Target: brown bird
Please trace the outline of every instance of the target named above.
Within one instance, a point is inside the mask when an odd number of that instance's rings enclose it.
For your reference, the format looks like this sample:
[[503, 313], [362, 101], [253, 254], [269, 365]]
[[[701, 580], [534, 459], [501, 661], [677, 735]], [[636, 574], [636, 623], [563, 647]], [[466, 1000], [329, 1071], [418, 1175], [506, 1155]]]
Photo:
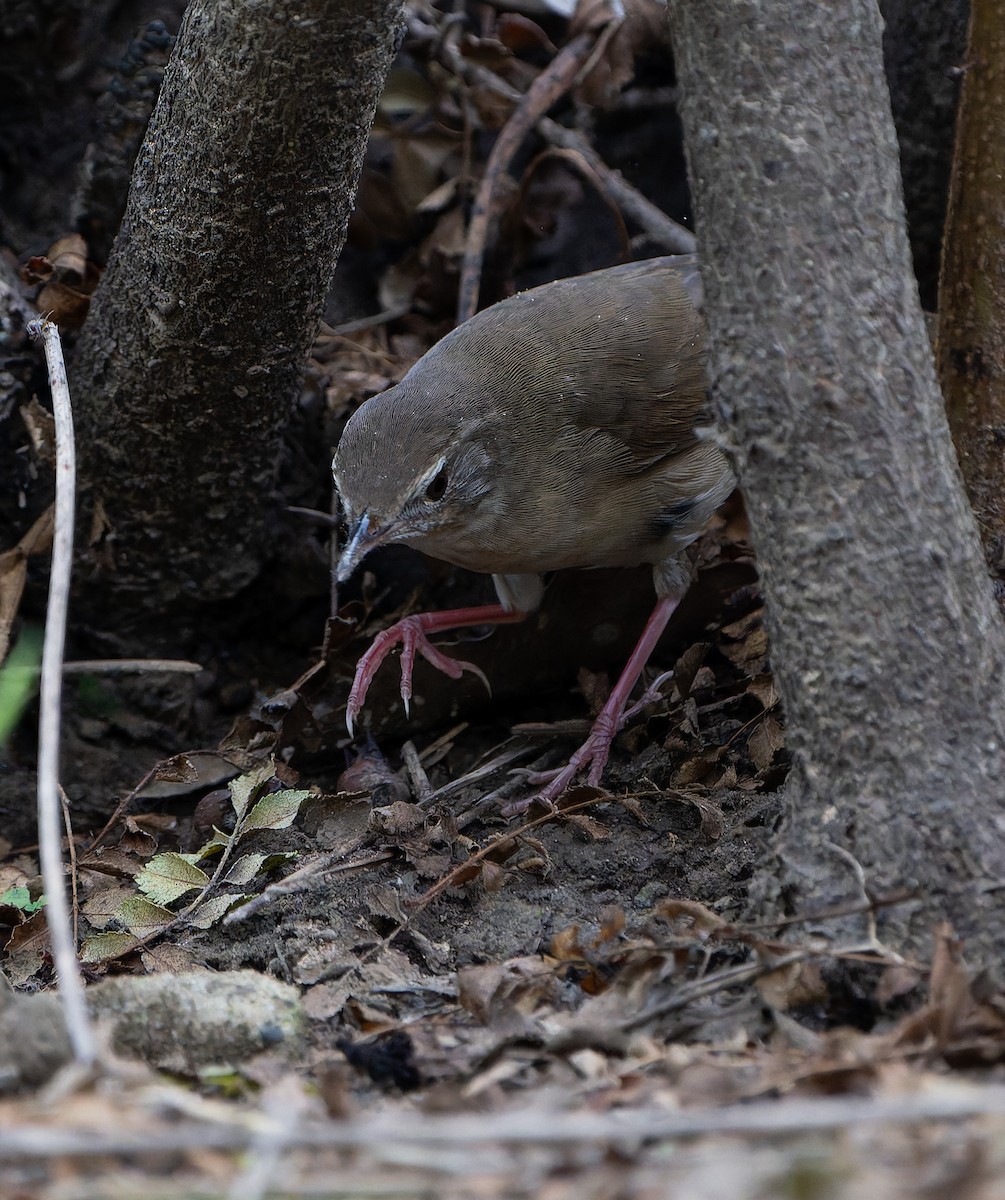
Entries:
[[371, 549], [391, 543], [407, 543], [436, 558], [493, 576], [499, 604], [408, 616], [378, 636], [358, 665], [346, 709], [350, 734], [375, 672], [394, 646], [401, 643], [401, 694], [407, 711], [416, 652], [454, 679], [475, 666], [448, 657], [429, 642], [428, 634], [448, 629], [519, 621], [538, 606], [543, 592], [541, 573], [567, 568], [652, 565], [658, 602], [624, 670], [586, 740], [564, 769], [549, 777], [536, 797], [550, 804], [587, 765], [589, 784], [598, 785], [614, 738], [631, 712], [628, 700], [656, 644], [690, 583], [690, 571], [681, 556], [735, 485], [731, 468], [713, 440], [698, 435], [709, 420], [700, 280], [694, 255], [636, 262], [562, 280], [516, 295], [477, 314], [442, 339], [392, 388], [365, 403], [349, 420], [334, 457], [333, 473], [351, 531], [336, 574], [344, 582]]

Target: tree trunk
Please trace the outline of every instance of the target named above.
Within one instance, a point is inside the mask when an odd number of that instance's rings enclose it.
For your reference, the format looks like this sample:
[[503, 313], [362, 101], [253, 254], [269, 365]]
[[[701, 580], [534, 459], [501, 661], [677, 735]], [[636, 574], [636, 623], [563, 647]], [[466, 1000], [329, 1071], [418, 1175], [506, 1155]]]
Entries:
[[939, 310], [938, 365], [951, 426], [972, 505], [978, 517], [988, 563], [1005, 592], [1005, 307], [1005, 270], [1001, 264], [1005, 247], [1005, 9], [1000, 0], [973, 0], [967, 57], [964, 72], [944, 248]]
[[163, 608], [179, 600], [229, 597], [253, 579], [267, 555], [266, 526], [279, 439], [345, 235], [372, 119], [394, 49], [402, 0], [194, 0], [187, 11], [134, 172], [125, 218], [76, 354], [75, 384], [85, 475], [102, 536], [101, 552], [114, 568], [114, 605], [106, 585], [89, 593], [107, 606], [97, 613], [107, 628], [133, 607]]
[[933, 920], [945, 913], [986, 950], [1005, 944], [998, 900], [981, 886], [1005, 876], [1005, 851], [999, 829], [1005, 774], [1005, 631], [992, 599], [974, 521], [964, 495], [938, 387], [911, 266], [876, 1], [756, 3], [751, 0], [671, 0], [670, 8], [709, 317], [716, 407], [746, 495], [768, 609], [773, 664], [785, 708], [794, 763], [776, 857], [757, 882], [757, 897], [775, 914], [862, 896], [849, 855], [860, 863], [869, 894], [913, 886], [920, 901], [881, 912], [883, 935], [916, 948], [926, 943]]

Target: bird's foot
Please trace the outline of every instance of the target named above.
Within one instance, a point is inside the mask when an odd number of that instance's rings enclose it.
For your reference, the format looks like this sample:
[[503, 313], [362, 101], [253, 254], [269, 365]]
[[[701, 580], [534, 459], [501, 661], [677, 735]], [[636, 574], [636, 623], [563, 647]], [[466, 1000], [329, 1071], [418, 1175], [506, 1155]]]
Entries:
[[639, 711], [658, 697], [660, 688], [672, 676], [672, 672], [664, 673], [647, 688], [639, 701], [629, 706], [629, 696], [642, 674], [649, 657], [679, 601], [679, 596], [672, 594], [660, 598], [626, 666], [596, 720], [586, 740], [570, 759], [566, 766], [557, 771], [529, 776], [529, 782], [546, 784], [541, 790], [523, 799], [509, 803], [501, 810], [505, 816], [518, 815], [536, 801], [555, 811], [557, 798], [566, 790], [584, 767], [588, 767], [586, 782], [588, 786], [599, 787], [615, 736]]
[[430, 642], [428, 634], [450, 629], [515, 622], [524, 619], [525, 613], [508, 610], [501, 605], [488, 605], [477, 607], [409, 615], [377, 635], [370, 647], [359, 660], [346, 706], [346, 723], [349, 734], [353, 736], [355, 721], [362, 708], [371, 683], [382, 663], [398, 644], [402, 646], [400, 692], [407, 715], [412, 695], [412, 677], [416, 654], [424, 658], [435, 668], [456, 681], [467, 671], [477, 676], [491, 693], [489, 682], [484, 673], [472, 663], [450, 657]]
[[440, 614], [416, 614], [405, 618], [378, 634], [371, 646], [359, 660], [346, 707], [346, 720], [348, 732], [353, 735], [355, 721], [362, 708], [371, 683], [382, 663], [399, 643], [402, 648], [400, 663], [400, 693], [407, 716], [412, 695], [412, 678], [415, 659], [417, 652], [437, 669], [453, 679], [460, 679], [465, 670], [474, 673], [491, 690], [487, 679], [483, 672], [472, 663], [452, 658], [435, 647], [429, 640], [423, 618]]
[[575, 778], [584, 768], [589, 767], [585, 782], [592, 787], [598, 787], [608, 760], [613, 740], [625, 721], [623, 715], [615, 712], [609, 700], [596, 720], [587, 738], [564, 767], [557, 770], [528, 774], [527, 779], [530, 784], [545, 784], [538, 791], [526, 797], [509, 803], [502, 809], [503, 815], [512, 816], [523, 812], [535, 801], [553, 811], [557, 811], [556, 801], [570, 786]]

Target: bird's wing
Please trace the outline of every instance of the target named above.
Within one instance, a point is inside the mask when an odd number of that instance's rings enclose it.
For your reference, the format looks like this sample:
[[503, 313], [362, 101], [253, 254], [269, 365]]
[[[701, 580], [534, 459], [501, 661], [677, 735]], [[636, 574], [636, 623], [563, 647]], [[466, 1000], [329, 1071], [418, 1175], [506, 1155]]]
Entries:
[[[583, 400], [573, 412], [578, 425], [604, 430], [624, 444], [643, 463], [685, 455], [696, 446], [695, 427], [709, 422], [705, 357], [705, 328], [678, 260], [663, 258], [620, 269], [611, 281], [618, 287], [604, 296], [605, 315], [580, 333], [587, 347]], [[603, 359], [605, 387], [596, 387], [598, 357]]]

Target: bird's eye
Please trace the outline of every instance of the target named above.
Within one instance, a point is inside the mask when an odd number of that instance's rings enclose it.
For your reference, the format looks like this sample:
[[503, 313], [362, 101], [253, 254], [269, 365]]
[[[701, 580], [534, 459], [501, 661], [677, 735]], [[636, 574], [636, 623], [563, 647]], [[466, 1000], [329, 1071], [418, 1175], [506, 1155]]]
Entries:
[[447, 489], [448, 481], [448, 473], [445, 464], [437, 473], [427, 487], [425, 494], [427, 499], [433, 502], [437, 502], [442, 499]]

